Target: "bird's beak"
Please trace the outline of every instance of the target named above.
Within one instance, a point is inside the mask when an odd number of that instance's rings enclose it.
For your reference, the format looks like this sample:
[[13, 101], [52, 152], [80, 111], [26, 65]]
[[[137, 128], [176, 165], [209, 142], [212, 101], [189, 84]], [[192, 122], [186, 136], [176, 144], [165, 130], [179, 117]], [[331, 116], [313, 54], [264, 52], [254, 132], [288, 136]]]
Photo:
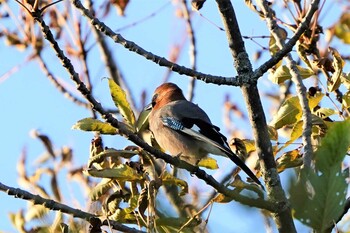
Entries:
[[153, 106], [152, 107], [152, 103], [149, 104], [144, 107], [143, 111], [147, 111], [151, 110]]

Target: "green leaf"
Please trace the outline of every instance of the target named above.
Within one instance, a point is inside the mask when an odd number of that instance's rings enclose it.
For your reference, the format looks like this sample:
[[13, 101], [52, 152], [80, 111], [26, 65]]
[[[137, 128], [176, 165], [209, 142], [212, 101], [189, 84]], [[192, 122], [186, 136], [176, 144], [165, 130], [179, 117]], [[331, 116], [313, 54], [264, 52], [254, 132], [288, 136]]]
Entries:
[[98, 169], [96, 169], [92, 168], [84, 170], [84, 173], [90, 176], [98, 177], [103, 178], [107, 178], [116, 179], [121, 182], [124, 181], [139, 181], [143, 180], [143, 176], [139, 174], [132, 168], [124, 164], [121, 164], [114, 168]]
[[348, 169], [342, 171], [342, 162], [350, 144], [350, 120], [342, 122], [333, 123], [325, 137], [322, 139], [321, 144], [315, 153], [315, 170], [305, 167], [301, 169], [299, 181], [291, 186], [290, 192], [291, 196], [290, 200], [293, 208], [295, 217], [318, 232], [323, 232], [335, 223], [334, 222], [341, 214], [343, 210], [346, 198], [347, 188], [347, 184], [346, 180], [350, 174]]
[[219, 167], [216, 160], [212, 158], [208, 157], [201, 159], [198, 164], [198, 166], [213, 170], [218, 169]]
[[41, 219], [46, 215], [48, 214], [49, 210], [49, 209], [42, 205], [31, 205], [25, 215], [25, 219], [27, 223], [28, 222], [35, 219]]
[[81, 120], [80, 120], [75, 124], [72, 127], [72, 129], [76, 129], [86, 131], [92, 131], [99, 132], [102, 134], [107, 134], [114, 135], [118, 133], [117, 129], [112, 126], [108, 123], [103, 122], [99, 120], [91, 118], [85, 118]]
[[[287, 80], [290, 80], [292, 76], [291, 76], [289, 68], [285, 65], [281, 66], [279, 66], [274, 73], [269, 75], [269, 78], [273, 83], [280, 84]], [[305, 78], [303, 79], [310, 77], [315, 74], [314, 73], [313, 70], [312, 70], [308, 68], [304, 68], [300, 66], [297, 66], [297, 68], [302, 78]]]
[[121, 89], [121, 87], [116, 84], [113, 79], [108, 79], [109, 83], [109, 86], [112, 98], [115, 104], [119, 110], [121, 114], [128, 123], [132, 126], [136, 125], [135, 124], [135, 117], [134, 113], [131, 108], [129, 103], [127, 100], [125, 92]]
[[316, 107], [321, 101], [325, 94], [321, 93], [323, 92], [318, 91], [314, 96], [310, 96], [308, 97], [309, 105], [310, 109], [312, 109]]
[[164, 185], [176, 185], [180, 187], [181, 189], [180, 196], [184, 195], [188, 193], [188, 185], [186, 181], [179, 179], [173, 176], [167, 172], [165, 171], [160, 178], [161, 178], [162, 181]]
[[330, 127], [324, 139], [323, 138], [321, 146], [317, 149], [315, 156], [316, 160], [316, 168], [322, 172], [327, 170], [331, 166], [340, 165], [347, 151], [350, 144], [350, 120], [347, 120], [343, 122], [334, 122]]
[[293, 124], [300, 120], [302, 113], [301, 108], [298, 97], [297, 96], [293, 96], [293, 97], [288, 98], [282, 105], [273, 119], [271, 123], [271, 127], [272, 126], [276, 129], [282, 128], [284, 126]]

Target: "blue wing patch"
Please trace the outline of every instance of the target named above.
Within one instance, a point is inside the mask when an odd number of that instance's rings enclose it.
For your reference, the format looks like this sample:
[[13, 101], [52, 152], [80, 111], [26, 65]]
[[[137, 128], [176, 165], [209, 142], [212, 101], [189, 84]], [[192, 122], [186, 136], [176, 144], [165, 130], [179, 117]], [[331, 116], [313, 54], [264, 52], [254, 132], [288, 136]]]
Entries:
[[184, 125], [178, 120], [173, 117], [163, 117], [162, 120], [163, 124], [168, 127], [174, 130], [180, 131], [184, 129]]

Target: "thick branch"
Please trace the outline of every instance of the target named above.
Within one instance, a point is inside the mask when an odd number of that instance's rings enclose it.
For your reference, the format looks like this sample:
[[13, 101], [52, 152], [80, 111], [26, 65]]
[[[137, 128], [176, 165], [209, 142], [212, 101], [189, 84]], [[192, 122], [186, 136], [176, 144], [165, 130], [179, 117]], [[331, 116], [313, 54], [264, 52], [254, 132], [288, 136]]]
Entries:
[[[0, 182], [0, 190], [7, 193], [7, 194], [16, 198], [20, 198], [24, 200], [28, 200], [36, 204], [41, 205], [49, 209], [62, 212], [73, 216], [74, 217], [80, 218], [90, 222], [92, 219], [99, 218], [99, 216], [77, 209], [68, 206], [50, 199], [44, 198], [38, 195], [35, 195], [22, 189], [10, 187], [5, 185]], [[109, 220], [111, 226], [113, 226], [113, 229], [118, 230], [123, 232], [136, 233], [145, 233], [136, 229], [125, 226], [113, 220]], [[106, 223], [102, 223], [107, 226], [107, 221]]]
[[[280, 232], [296, 232], [288, 201], [282, 188], [272, 151], [271, 141], [270, 143], [266, 120], [256, 83], [253, 83], [249, 85], [243, 85], [241, 88], [246, 102], [255, 140], [257, 151], [259, 158], [266, 185], [268, 197], [273, 203], [276, 203], [279, 208], [274, 216], [278, 228]], [[221, 15], [226, 32], [226, 34], [235, 63], [236, 68], [239, 76], [251, 79], [253, 74], [252, 67], [244, 46], [244, 43], [240, 31], [233, 7], [230, 0], [217, 0], [217, 2]]]

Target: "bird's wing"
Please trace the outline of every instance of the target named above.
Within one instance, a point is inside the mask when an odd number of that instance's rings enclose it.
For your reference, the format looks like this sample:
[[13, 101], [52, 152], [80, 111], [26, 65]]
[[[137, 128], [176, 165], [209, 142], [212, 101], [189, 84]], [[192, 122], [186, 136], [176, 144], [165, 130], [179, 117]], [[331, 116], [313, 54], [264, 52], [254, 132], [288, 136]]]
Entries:
[[238, 156], [233, 153], [228, 146], [226, 141], [226, 137], [219, 132], [219, 127], [215, 126], [210, 123], [197, 118], [183, 118], [179, 120], [174, 117], [163, 117], [162, 119], [163, 125], [177, 131], [189, 136], [193, 137], [199, 140], [209, 144], [217, 148], [221, 151], [246, 173], [253, 180], [262, 187], [262, 185], [255, 175]]

